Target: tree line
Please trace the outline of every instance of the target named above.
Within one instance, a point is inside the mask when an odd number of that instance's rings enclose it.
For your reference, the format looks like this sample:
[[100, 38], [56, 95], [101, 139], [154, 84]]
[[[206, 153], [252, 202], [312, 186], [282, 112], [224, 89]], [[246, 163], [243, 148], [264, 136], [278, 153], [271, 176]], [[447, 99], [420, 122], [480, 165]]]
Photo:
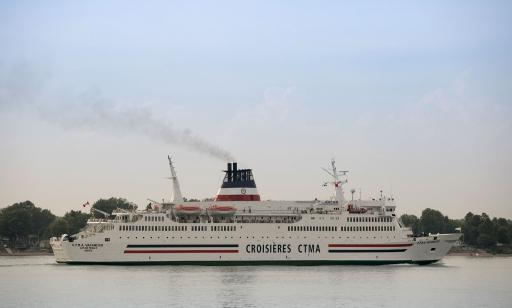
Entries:
[[466, 245], [497, 252], [510, 251], [510, 245], [512, 241], [512, 221], [509, 219], [495, 217], [491, 219], [489, 215], [485, 213], [479, 215], [468, 212], [463, 219], [451, 219], [447, 216], [445, 216], [438, 210], [428, 208], [424, 210], [419, 218], [417, 216], [405, 214], [400, 217], [401, 222], [405, 227], [410, 227], [414, 234], [427, 233], [450, 233], [455, 232], [457, 228], [460, 228], [463, 234], [462, 240]]
[[[36, 206], [30, 201], [25, 201], [10, 205], [10, 206], [0, 209], [0, 243], [9, 247], [22, 249], [39, 247], [40, 242], [47, 240], [51, 237], [66, 234], [75, 234], [86, 225], [87, 220], [92, 216], [98, 217], [99, 213], [93, 212], [93, 214], [86, 213], [79, 210], [71, 210], [61, 217], [56, 216], [49, 210], [40, 208]], [[110, 213], [117, 208], [122, 208], [132, 210], [137, 207], [123, 198], [111, 198], [107, 199], [99, 199], [91, 207]]]
[[[87, 220], [92, 217], [102, 217], [102, 213], [91, 211], [91, 214], [82, 212], [78, 210], [71, 210], [61, 217], [56, 216], [48, 210], [37, 207], [30, 200], [13, 204], [0, 210], [0, 241], [11, 247], [25, 248], [38, 246], [40, 241], [47, 240], [53, 236], [59, 236], [63, 234], [75, 234], [86, 225]], [[400, 221], [403, 226], [411, 228], [413, 234], [430, 233], [455, 233], [459, 227], [463, 232], [463, 243], [470, 246], [500, 252], [500, 247], [510, 247], [512, 240], [512, 221], [504, 218], [491, 218], [485, 213], [479, 215], [468, 212], [463, 219], [451, 219], [437, 210], [428, 208], [422, 211], [421, 217], [405, 214], [400, 217]], [[113, 198], [106, 199], [99, 199], [91, 207], [109, 213], [118, 208], [134, 210], [138, 207], [124, 198]]]

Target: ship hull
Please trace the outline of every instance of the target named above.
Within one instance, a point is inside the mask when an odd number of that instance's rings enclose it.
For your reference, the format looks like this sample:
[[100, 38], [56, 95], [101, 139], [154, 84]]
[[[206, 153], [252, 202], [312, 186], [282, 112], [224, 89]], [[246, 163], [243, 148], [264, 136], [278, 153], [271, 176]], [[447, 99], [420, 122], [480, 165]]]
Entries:
[[121, 232], [114, 230], [76, 239], [72, 242], [57, 240], [51, 242], [57, 262], [71, 264], [111, 264], [136, 265], [161, 264], [184, 265], [349, 265], [374, 265], [408, 263], [413, 264], [428, 264], [436, 262], [445, 256], [461, 234], [440, 234], [421, 237], [404, 237], [398, 232], [381, 232], [377, 233], [367, 232], [288, 232], [285, 224], [243, 225], [231, 226], [231, 231], [221, 231], [216, 234], [210, 231], [187, 232]]

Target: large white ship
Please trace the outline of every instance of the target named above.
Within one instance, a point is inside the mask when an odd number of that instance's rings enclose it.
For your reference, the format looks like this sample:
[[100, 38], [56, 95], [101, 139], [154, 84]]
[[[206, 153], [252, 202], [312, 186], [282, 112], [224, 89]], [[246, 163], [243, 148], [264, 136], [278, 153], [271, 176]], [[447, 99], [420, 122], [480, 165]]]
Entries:
[[50, 240], [57, 262], [72, 264], [192, 264], [215, 265], [268, 264], [310, 265], [333, 264], [391, 264], [396, 263], [429, 264], [440, 260], [460, 237], [460, 234], [431, 234], [413, 235], [411, 230], [402, 226], [396, 214], [394, 198], [382, 196], [378, 199], [356, 200], [345, 200], [343, 186], [346, 182], [346, 171], [337, 171], [334, 160], [330, 169], [326, 170], [333, 179], [328, 183], [334, 187], [335, 197], [327, 201], [261, 201], [251, 169], [238, 169], [237, 163], [228, 163], [220, 190], [212, 201], [194, 202], [184, 202], [172, 162], [169, 157], [173, 187], [173, 200], [168, 203], [153, 202], [151, 209], [136, 211], [117, 210], [112, 213], [104, 213], [105, 219], [91, 218], [83, 230], [73, 235], [64, 235]]

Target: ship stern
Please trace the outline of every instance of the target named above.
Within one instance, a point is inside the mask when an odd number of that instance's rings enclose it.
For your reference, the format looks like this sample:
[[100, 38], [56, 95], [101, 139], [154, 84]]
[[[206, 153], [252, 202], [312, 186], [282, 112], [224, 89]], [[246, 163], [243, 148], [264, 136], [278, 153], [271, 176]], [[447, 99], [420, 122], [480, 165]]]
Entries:
[[55, 237], [50, 238], [50, 245], [51, 247], [57, 263], [65, 263], [69, 260], [63, 248], [63, 238], [67, 235], [63, 235], [59, 238]]

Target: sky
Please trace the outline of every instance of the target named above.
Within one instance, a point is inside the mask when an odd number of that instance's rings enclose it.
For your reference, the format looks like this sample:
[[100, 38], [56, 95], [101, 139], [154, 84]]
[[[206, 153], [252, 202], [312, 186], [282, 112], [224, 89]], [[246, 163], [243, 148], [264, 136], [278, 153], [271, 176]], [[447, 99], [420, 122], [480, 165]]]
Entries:
[[0, 208], [26, 199], [59, 215], [101, 198], [122, 197], [143, 207], [152, 199], [171, 199], [167, 154], [173, 157], [184, 197], [204, 198], [216, 195], [227, 160], [236, 160], [241, 167], [252, 168], [262, 200], [294, 200], [329, 199], [334, 191], [321, 186], [328, 178], [322, 170], [335, 157], [339, 169], [349, 170], [346, 188], [361, 191], [363, 198], [377, 197], [380, 190], [396, 199], [399, 213], [420, 214], [425, 207], [434, 208], [453, 218], [461, 218], [469, 211], [512, 219], [512, 203], [508, 194], [512, 191], [512, 2], [505, 1], [95, 1], [0, 1]]

